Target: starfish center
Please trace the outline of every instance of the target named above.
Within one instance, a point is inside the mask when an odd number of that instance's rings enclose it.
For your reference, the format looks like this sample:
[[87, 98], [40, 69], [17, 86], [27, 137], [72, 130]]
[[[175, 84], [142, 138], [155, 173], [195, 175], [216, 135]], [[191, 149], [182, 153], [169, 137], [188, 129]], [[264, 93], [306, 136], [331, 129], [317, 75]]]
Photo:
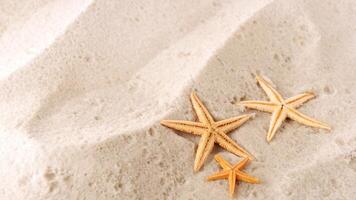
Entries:
[[286, 108], [287, 106], [287, 105], [284, 101], [280, 103], [280, 105], [282, 108]]
[[210, 126], [212, 127], [209, 127], [208, 132], [215, 135], [215, 133], [216, 135], [218, 131], [217, 130], [214, 126]]

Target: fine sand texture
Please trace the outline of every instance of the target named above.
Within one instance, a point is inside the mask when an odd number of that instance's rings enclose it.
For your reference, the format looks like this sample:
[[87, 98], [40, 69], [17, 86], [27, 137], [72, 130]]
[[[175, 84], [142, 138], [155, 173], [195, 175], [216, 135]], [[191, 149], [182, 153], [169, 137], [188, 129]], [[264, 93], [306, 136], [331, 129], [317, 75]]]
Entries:
[[[241, 200], [287, 200], [352, 200], [356, 197], [356, 1], [352, 0], [198, 0], [153, 0], [149, 1], [129, 0], [30, 0], [25, 3], [18, 1], [0, 0], [0, 200], [49, 200], [178, 199], [183, 200], [230, 199], [227, 180], [207, 182], [205, 178], [220, 169], [212, 157], [218, 153], [232, 163], [237, 163], [240, 158], [216, 146], [199, 172], [192, 172], [198, 137], [172, 130], [160, 125], [159, 121], [163, 119], [197, 120], [188, 97], [194, 90], [217, 120], [254, 112], [256, 117], [228, 135], [257, 158], [246, 167], [245, 172], [261, 179], [261, 184], [239, 183], [234, 198]], [[318, 96], [298, 109], [305, 114], [327, 123], [332, 127], [331, 131], [307, 127], [291, 120], [287, 120], [270, 143], [265, 140], [271, 114], [241, 109], [237, 104], [243, 100], [268, 100], [254, 78], [258, 74], [268, 77], [285, 98], [307, 91], [313, 92]]]

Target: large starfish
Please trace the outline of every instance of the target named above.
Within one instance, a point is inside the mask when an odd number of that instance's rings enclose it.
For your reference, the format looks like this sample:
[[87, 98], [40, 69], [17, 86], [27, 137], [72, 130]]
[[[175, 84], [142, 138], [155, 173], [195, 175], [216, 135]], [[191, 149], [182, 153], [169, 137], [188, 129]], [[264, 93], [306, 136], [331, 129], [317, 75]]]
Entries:
[[288, 117], [296, 121], [305, 125], [320, 128], [326, 129], [330, 130], [331, 128], [325, 123], [316, 120], [312, 118], [307, 116], [296, 110], [300, 106], [307, 101], [315, 97], [314, 93], [307, 92], [294, 96], [285, 100], [282, 97], [271, 85], [268, 81], [257, 75], [256, 78], [259, 84], [268, 96], [271, 101], [243, 101], [239, 103], [239, 104], [249, 108], [272, 113], [272, 117], [270, 121], [270, 126], [267, 135], [267, 141], [270, 142], [274, 136], [277, 130], [281, 125], [284, 120]]
[[215, 121], [206, 108], [194, 92], [191, 95], [191, 101], [194, 109], [197, 115], [199, 122], [186, 121], [176, 120], [162, 120], [161, 124], [167, 127], [187, 133], [201, 136], [196, 155], [194, 165], [194, 171], [198, 171], [202, 166], [207, 157], [211, 152], [213, 148], [215, 143], [217, 143], [223, 148], [233, 153], [238, 156], [253, 158], [250, 154], [238, 145], [230, 138], [225, 134], [237, 128], [249, 119], [253, 115], [243, 115], [219, 121]]
[[215, 159], [219, 165], [224, 169], [208, 177], [207, 180], [210, 181], [222, 179], [228, 179], [229, 183], [229, 191], [231, 196], [233, 196], [235, 189], [236, 184], [236, 180], [240, 180], [246, 182], [255, 184], [260, 183], [260, 179], [251, 176], [241, 171], [249, 161], [248, 157], [233, 166], [225, 160], [219, 155], [215, 155]]

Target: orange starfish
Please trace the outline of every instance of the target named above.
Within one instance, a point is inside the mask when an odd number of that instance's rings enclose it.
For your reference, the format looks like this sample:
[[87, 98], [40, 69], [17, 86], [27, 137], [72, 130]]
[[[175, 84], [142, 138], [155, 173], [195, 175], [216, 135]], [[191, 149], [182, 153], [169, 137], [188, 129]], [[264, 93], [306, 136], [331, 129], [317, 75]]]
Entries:
[[223, 170], [212, 175], [207, 178], [208, 181], [210, 181], [222, 179], [228, 179], [229, 183], [229, 191], [231, 196], [233, 196], [235, 189], [236, 184], [236, 180], [240, 180], [246, 182], [256, 184], [260, 183], [260, 179], [251, 176], [241, 171], [249, 161], [248, 157], [233, 166], [225, 160], [219, 155], [215, 155], [215, 159], [219, 165], [223, 168]]
[[272, 86], [268, 81], [257, 75], [256, 78], [259, 84], [268, 96], [271, 101], [243, 101], [239, 103], [239, 104], [248, 108], [259, 110], [264, 112], [268, 112], [272, 113], [272, 117], [270, 122], [270, 126], [267, 135], [267, 141], [270, 142], [273, 138], [278, 129], [282, 123], [287, 117], [296, 121], [302, 124], [313, 127], [326, 129], [330, 130], [332, 128], [325, 123], [318, 121], [299, 112], [296, 108], [300, 107], [304, 103], [315, 97], [314, 93], [307, 92], [291, 97], [285, 100]]
[[196, 155], [194, 165], [194, 171], [198, 171], [202, 166], [207, 157], [211, 152], [213, 148], [215, 143], [217, 143], [223, 148], [233, 153], [238, 156], [253, 158], [250, 154], [238, 145], [230, 138], [225, 134], [237, 128], [249, 119], [253, 115], [243, 115], [219, 121], [215, 121], [206, 108], [199, 99], [194, 92], [191, 95], [191, 99], [193, 107], [198, 117], [199, 122], [195, 122], [178, 120], [162, 120], [161, 124], [167, 127], [187, 133], [201, 136]]

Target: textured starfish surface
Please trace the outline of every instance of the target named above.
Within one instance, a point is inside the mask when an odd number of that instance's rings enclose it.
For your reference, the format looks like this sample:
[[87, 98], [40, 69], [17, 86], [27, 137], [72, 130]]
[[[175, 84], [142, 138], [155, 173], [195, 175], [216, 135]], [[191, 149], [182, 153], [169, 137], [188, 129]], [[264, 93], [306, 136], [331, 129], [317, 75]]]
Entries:
[[247, 121], [247, 120], [254, 115], [243, 115], [219, 121], [215, 121], [207, 109], [199, 99], [197, 95], [193, 92], [191, 95], [191, 101], [194, 109], [197, 115], [199, 122], [186, 121], [178, 120], [162, 120], [161, 124], [167, 127], [183, 132], [201, 136], [197, 150], [194, 165], [194, 171], [198, 171], [202, 166], [204, 162], [213, 149], [215, 143], [219, 144], [223, 148], [229, 151], [238, 156], [253, 158], [250, 154], [238, 145], [229, 137], [225, 134], [237, 128]]
[[228, 179], [229, 183], [229, 191], [231, 196], [233, 196], [235, 190], [236, 184], [236, 180], [240, 180], [246, 182], [255, 184], [260, 183], [260, 179], [251, 176], [241, 171], [246, 165], [249, 161], [248, 157], [244, 159], [240, 162], [234, 165], [235, 166], [232, 165], [221, 157], [222, 156], [216, 154], [215, 159], [219, 165], [224, 169], [208, 177], [207, 180], [210, 181], [222, 179]]
[[307, 101], [315, 97], [314, 93], [307, 92], [294, 96], [285, 100], [282, 97], [272, 86], [271, 83], [259, 76], [256, 77], [259, 84], [268, 96], [271, 101], [243, 101], [239, 103], [239, 104], [249, 108], [272, 113], [272, 117], [270, 121], [269, 129], [267, 135], [267, 141], [270, 142], [274, 136], [276, 132], [283, 122], [287, 117], [296, 121], [302, 124], [313, 127], [326, 129], [330, 130], [332, 128], [325, 123], [316, 120], [312, 118], [307, 116], [296, 110], [300, 106]]

